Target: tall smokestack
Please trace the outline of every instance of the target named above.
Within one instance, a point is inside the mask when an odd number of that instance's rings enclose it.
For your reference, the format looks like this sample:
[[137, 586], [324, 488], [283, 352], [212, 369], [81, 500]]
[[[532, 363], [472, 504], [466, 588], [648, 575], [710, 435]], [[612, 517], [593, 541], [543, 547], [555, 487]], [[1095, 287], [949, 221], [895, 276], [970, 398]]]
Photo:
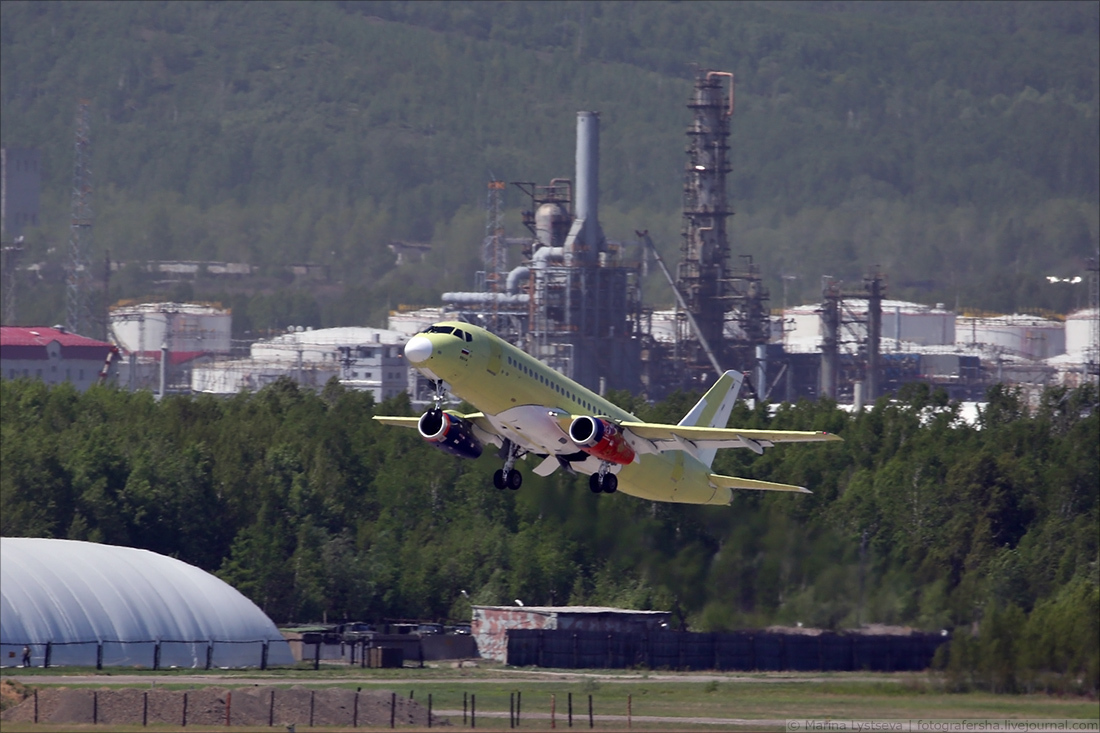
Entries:
[[577, 116], [576, 179], [574, 215], [575, 219], [565, 246], [567, 260], [571, 254], [574, 263], [595, 261], [604, 244], [604, 236], [598, 221], [599, 127], [599, 113], [591, 111], [579, 111]]

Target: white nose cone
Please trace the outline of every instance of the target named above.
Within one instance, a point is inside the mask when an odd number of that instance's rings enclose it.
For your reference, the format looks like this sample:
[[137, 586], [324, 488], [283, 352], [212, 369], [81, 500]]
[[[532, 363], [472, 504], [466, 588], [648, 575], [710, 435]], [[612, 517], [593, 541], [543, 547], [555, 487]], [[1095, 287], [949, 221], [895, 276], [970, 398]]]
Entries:
[[417, 335], [408, 341], [405, 347], [404, 352], [406, 358], [410, 363], [417, 364], [425, 362], [432, 354], [433, 349], [431, 341], [425, 337]]

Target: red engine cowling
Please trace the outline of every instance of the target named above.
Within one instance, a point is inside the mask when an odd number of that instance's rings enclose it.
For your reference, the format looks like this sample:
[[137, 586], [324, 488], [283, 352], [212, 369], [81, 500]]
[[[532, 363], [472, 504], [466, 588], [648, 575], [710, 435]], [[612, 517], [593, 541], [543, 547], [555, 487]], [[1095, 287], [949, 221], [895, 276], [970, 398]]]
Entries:
[[586, 453], [602, 460], [623, 465], [631, 463], [635, 457], [635, 452], [626, 440], [621, 429], [615, 424], [598, 417], [582, 416], [573, 420], [569, 428], [569, 438]]
[[482, 454], [483, 447], [474, 435], [472, 427], [469, 422], [462, 418], [437, 409], [433, 409], [424, 413], [418, 421], [418, 431], [423, 438], [443, 450], [459, 457], [476, 459]]

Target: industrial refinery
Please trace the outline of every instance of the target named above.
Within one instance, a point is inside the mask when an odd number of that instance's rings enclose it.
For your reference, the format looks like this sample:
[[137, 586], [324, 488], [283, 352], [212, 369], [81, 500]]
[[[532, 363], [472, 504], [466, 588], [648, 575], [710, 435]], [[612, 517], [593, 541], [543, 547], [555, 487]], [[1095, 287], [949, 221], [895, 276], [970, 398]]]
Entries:
[[[741, 254], [733, 265], [728, 234], [729, 207], [726, 186], [731, 118], [735, 113], [734, 79], [731, 73], [698, 71], [687, 107], [691, 114], [684, 169], [681, 256], [674, 268], [667, 267], [646, 231], [635, 231], [632, 240], [606, 238], [599, 222], [600, 115], [589, 110], [577, 113], [575, 179], [555, 178], [548, 183], [514, 182], [527, 201], [522, 217], [529, 238], [505, 237], [502, 215], [505, 182], [490, 181], [480, 291], [443, 293], [443, 307], [392, 312], [389, 329], [411, 335], [435, 321], [452, 318], [480, 325], [500, 335], [558, 371], [594, 390], [625, 389], [658, 400], [674, 389], [700, 389], [725, 368], [743, 371], [750, 396], [774, 401], [824, 397], [860, 404], [914, 380], [941, 386], [955, 399], [980, 400], [989, 384], [1000, 381], [1037, 386], [1055, 383], [1075, 385], [1097, 376], [1097, 275], [1094, 262], [1089, 277], [1091, 307], [1060, 321], [1033, 316], [961, 317], [941, 304], [930, 306], [887, 299], [887, 274], [873, 270], [855, 287], [824, 277], [821, 302], [772, 312], [762, 274], [750, 254]], [[661, 270], [676, 298], [675, 308], [657, 311], [641, 301], [641, 285], [653, 264]], [[506, 269], [506, 250], [521, 247], [523, 263]], [[428, 384], [413, 388], [414, 401], [428, 398]]]
[[[443, 293], [443, 315], [481, 325], [508, 339], [554, 369], [594, 390], [624, 389], [658, 399], [672, 389], [700, 387], [712, 376], [730, 367], [748, 371], [763, 363], [771, 329], [767, 292], [750, 257], [740, 269], [731, 268], [726, 222], [731, 215], [726, 196], [730, 124], [734, 109], [734, 79], [729, 72], [699, 71], [688, 107], [692, 113], [684, 174], [683, 235], [680, 260], [674, 278], [645, 231], [635, 232], [635, 239], [626, 241], [607, 239], [599, 222], [599, 165], [600, 117], [595, 111], [578, 112], [575, 179], [555, 178], [548, 183], [514, 182], [528, 202], [522, 219], [532, 238], [521, 241], [524, 263], [503, 272], [505, 248], [518, 241], [504, 237], [500, 214], [504, 182], [490, 181], [482, 291]], [[641, 302], [641, 285], [653, 261], [660, 267], [675, 292], [679, 307], [671, 313], [655, 313]]]
[[[942, 387], [956, 400], [981, 400], [990, 384], [1006, 381], [1036, 392], [1050, 384], [1073, 386], [1098, 379], [1100, 286], [1095, 258], [1079, 281], [1088, 286], [1088, 307], [1061, 319], [1031, 315], [960, 314], [940, 303], [928, 305], [888, 299], [888, 273], [870, 269], [860, 283], [845, 283], [823, 276], [820, 302], [773, 309], [760, 267], [749, 253], [732, 254], [729, 238], [731, 211], [727, 189], [731, 127], [735, 109], [735, 79], [729, 71], [697, 71], [688, 101], [679, 261], [667, 265], [645, 229], [616, 240], [604, 233], [599, 217], [601, 121], [598, 111], [577, 112], [574, 176], [547, 181], [488, 182], [482, 264], [473, 292], [443, 292], [440, 307], [403, 306], [390, 313], [388, 328], [293, 329], [272, 340], [231, 347], [231, 313], [210, 304], [165, 303], [119, 304], [109, 314], [109, 335], [118, 350], [117, 382], [129, 388], [231, 394], [287, 377], [316, 390], [333, 377], [382, 401], [406, 389], [416, 404], [431, 401], [432, 385], [405, 365], [399, 351], [408, 338], [440, 320], [461, 320], [484, 327], [592, 391], [623, 390], [657, 401], [676, 389], [699, 391], [727, 368], [745, 373], [745, 396], [774, 402], [825, 397], [859, 406], [914, 380]], [[246, 276], [253, 267], [243, 263], [163, 262], [145, 266], [156, 272]], [[642, 302], [642, 286], [656, 266], [676, 301], [672, 308]], [[524, 237], [505, 236], [504, 196], [521, 194]], [[397, 259], [422, 255], [426, 245], [392, 243]], [[73, 297], [72, 322], [86, 309]], [[81, 229], [72, 235], [78, 244], [91, 236]], [[318, 273], [303, 270], [294, 276], [316, 277]], [[5, 261], [8, 274], [19, 263]], [[9, 259], [22, 250], [6, 248]]]

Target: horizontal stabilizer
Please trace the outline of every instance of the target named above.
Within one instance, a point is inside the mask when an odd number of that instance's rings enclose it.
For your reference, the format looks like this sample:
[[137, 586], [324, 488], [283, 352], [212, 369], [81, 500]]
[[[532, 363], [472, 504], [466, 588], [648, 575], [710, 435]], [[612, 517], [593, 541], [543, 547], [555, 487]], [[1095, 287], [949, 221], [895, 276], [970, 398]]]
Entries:
[[791, 492], [811, 494], [809, 490], [803, 487], [785, 484], [714, 474], [710, 474], [709, 479], [711, 484], [717, 487], [724, 487], [733, 490], [757, 490]]

